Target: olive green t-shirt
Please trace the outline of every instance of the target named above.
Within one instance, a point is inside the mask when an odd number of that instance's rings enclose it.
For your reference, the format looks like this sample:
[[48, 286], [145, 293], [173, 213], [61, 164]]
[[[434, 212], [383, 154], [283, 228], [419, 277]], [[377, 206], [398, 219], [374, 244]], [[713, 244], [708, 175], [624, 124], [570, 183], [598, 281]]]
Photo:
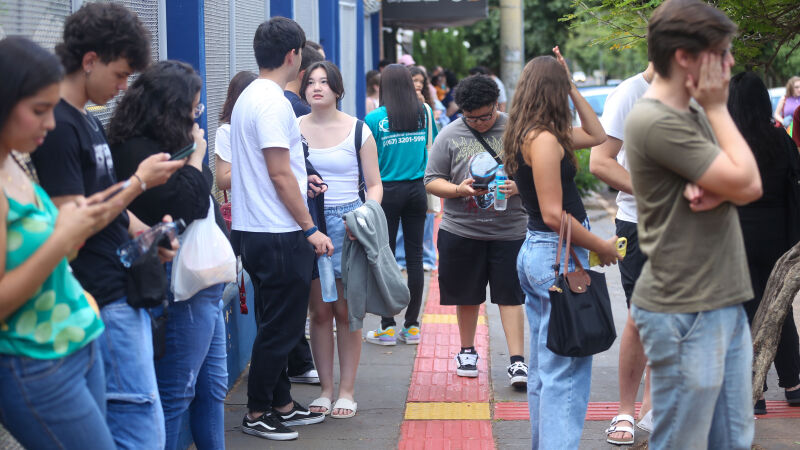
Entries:
[[638, 235], [640, 247], [648, 258], [635, 285], [632, 300], [636, 306], [653, 312], [688, 313], [717, 309], [747, 301], [753, 296], [736, 206], [726, 201], [710, 211], [692, 212], [683, 194], [687, 181], [697, 182], [721, 151], [705, 114], [692, 107], [687, 112], [674, 109], [654, 99], [641, 98], [626, 119], [624, 137], [638, 212]]

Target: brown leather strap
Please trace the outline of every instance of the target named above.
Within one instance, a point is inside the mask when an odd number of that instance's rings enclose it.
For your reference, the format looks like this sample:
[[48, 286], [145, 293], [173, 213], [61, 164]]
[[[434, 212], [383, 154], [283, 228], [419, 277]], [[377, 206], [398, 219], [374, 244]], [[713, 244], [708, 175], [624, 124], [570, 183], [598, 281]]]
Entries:
[[225, 190], [223, 190], [224, 202], [227, 203], [228, 201], [227, 191]]
[[563, 242], [565, 234], [565, 230], [567, 225], [568, 214], [562, 210], [561, 220], [560, 224], [559, 237], [558, 243], [556, 260], [553, 266], [554, 271], [557, 277], [561, 267], [560, 266], [561, 254]]
[[568, 272], [569, 258], [570, 254], [572, 255], [576, 267], [576, 271], [583, 271], [584, 269], [580, 261], [571, 245], [572, 225], [573, 218], [572, 218], [571, 214], [567, 214], [567, 220], [568, 220], [566, 236], [566, 246], [564, 267], [563, 272], [565, 276]]

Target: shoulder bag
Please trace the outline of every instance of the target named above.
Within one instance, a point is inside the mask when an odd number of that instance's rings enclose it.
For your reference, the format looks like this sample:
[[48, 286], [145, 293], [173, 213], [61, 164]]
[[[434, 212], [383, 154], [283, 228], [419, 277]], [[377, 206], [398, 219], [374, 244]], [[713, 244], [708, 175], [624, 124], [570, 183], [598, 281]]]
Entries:
[[[549, 290], [551, 308], [547, 341], [547, 348], [556, 354], [569, 357], [583, 357], [606, 351], [613, 343], [616, 336], [608, 291], [604, 274], [584, 269], [571, 246], [572, 216], [566, 212], [562, 212], [556, 261], [553, 267], [556, 273], [556, 280]], [[563, 272], [560, 263], [562, 245], [566, 238]], [[574, 259], [576, 270], [568, 272], [570, 254]]]

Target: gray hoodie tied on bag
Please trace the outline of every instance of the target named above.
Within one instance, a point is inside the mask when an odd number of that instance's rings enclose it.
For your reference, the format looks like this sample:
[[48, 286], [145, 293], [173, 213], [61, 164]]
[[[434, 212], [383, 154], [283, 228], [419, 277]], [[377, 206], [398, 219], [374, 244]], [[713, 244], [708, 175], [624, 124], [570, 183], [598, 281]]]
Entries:
[[398, 267], [390, 247], [386, 219], [380, 204], [368, 199], [364, 205], [344, 215], [349, 231], [358, 239], [354, 240], [345, 237], [343, 245], [342, 266], [341, 270], [345, 296], [348, 308], [350, 331], [355, 331], [363, 327], [363, 319], [367, 313], [383, 316], [394, 316], [407, 306], [410, 300], [410, 295], [407, 284]]

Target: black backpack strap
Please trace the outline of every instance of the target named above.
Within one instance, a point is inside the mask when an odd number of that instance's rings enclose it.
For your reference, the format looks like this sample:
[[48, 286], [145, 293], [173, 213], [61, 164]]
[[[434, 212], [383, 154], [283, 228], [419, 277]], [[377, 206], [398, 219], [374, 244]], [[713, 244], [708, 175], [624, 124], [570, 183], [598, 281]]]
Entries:
[[355, 128], [354, 146], [355, 150], [358, 168], [359, 192], [359, 196], [363, 202], [365, 201], [366, 191], [366, 187], [361, 158], [360, 153], [362, 141], [362, 130], [365, 123], [361, 120], [357, 118]]
[[462, 120], [464, 124], [469, 130], [473, 135], [485, 149], [499, 164], [503, 164], [501, 160], [494, 150], [489, 145], [478, 131], [469, 126], [462, 115]]

